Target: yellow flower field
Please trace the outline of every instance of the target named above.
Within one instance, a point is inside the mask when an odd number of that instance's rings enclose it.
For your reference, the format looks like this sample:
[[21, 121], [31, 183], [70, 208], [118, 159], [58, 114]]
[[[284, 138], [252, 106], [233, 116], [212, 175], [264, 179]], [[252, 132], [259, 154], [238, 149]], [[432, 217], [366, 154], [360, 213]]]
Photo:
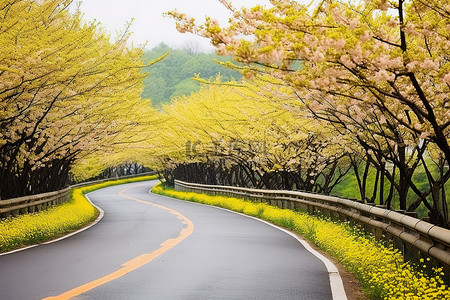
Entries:
[[[260, 203], [256, 203], [240, 199], [220, 196], [212, 196], [201, 194], [180, 192], [157, 185], [153, 189], [154, 193], [160, 194], [180, 199], [218, 206], [260, 218], [294, 231], [300, 234], [326, 252], [333, 256], [358, 278], [364, 287], [367, 296], [371, 299], [433, 300], [450, 299], [450, 291], [441, 278], [443, 274], [441, 269], [434, 269], [434, 275], [428, 275], [404, 260], [400, 252], [391, 247], [387, 247], [374, 239], [349, 228], [347, 224], [334, 222], [309, 215]], [[428, 262], [421, 261], [424, 265]]]
[[71, 191], [70, 198], [68, 202], [58, 205], [37, 213], [22, 215], [16, 217], [4, 219], [0, 221], [0, 252], [5, 252], [14, 249], [47, 241], [84, 227], [96, 219], [98, 212], [84, 196], [85, 194], [98, 189], [113, 185], [146, 180], [157, 179], [156, 175], [125, 179], [105, 182], [80, 188], [76, 188]]

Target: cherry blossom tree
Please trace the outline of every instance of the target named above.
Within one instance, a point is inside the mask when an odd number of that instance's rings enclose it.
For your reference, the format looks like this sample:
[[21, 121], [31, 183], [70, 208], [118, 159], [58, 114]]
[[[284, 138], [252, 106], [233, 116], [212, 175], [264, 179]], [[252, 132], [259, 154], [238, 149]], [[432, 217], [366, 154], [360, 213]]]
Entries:
[[[237, 10], [227, 1], [220, 1], [234, 13], [227, 27], [220, 27], [217, 21], [210, 18], [203, 24], [196, 24], [194, 19], [175, 11], [168, 13], [177, 20], [177, 28], [182, 32], [190, 32], [209, 38], [219, 54], [231, 56], [242, 65], [227, 65], [240, 71], [249, 79], [270, 77], [292, 88], [298, 96], [299, 104], [309, 110], [315, 118], [325, 120], [334, 126], [336, 131], [351, 136], [368, 153], [373, 153], [373, 157], [366, 161], [376, 166], [395, 183], [395, 176], [381, 166], [387, 162], [394, 164], [399, 171], [400, 179], [396, 182], [400, 200], [400, 209], [407, 209], [406, 196], [411, 189], [430, 211], [433, 221], [447, 227], [448, 221], [444, 186], [450, 177], [450, 170], [444, 170], [436, 179], [429, 177], [429, 189], [423, 192], [415, 186], [411, 178], [419, 164], [428, 164], [429, 147], [439, 152], [448, 167], [450, 160], [450, 103], [448, 98], [450, 86], [450, 63], [448, 57], [450, 42], [450, 7], [447, 2], [418, 0], [404, 1], [369, 0], [362, 2], [321, 1], [317, 6], [306, 6], [295, 1], [273, 0], [269, 9], [259, 6]], [[432, 197], [432, 204], [428, 203], [428, 196]]]
[[[281, 108], [282, 102], [275, 102], [258, 92], [253, 83], [234, 83], [222, 86], [212, 85], [195, 94], [177, 99], [172, 105], [163, 107], [168, 121], [160, 137], [161, 147], [167, 160], [161, 159], [162, 164], [160, 168], [166, 169], [166, 177], [203, 183], [233, 185], [271, 189], [298, 189], [328, 194], [348, 170], [348, 164], [342, 163], [347, 154], [342, 147], [342, 139], [337, 140], [330, 130], [317, 122]], [[295, 95], [279, 93], [280, 97], [295, 99]]]

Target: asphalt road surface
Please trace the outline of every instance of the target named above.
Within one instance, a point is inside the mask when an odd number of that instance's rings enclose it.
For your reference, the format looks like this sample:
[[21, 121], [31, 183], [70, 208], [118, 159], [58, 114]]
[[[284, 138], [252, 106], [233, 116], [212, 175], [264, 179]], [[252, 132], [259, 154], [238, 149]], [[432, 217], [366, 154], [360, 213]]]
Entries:
[[345, 294], [332, 292], [329, 271], [323, 261], [311, 253], [294, 237], [264, 222], [218, 208], [173, 199], [148, 193], [156, 181], [115, 186], [92, 192], [89, 196], [92, 202], [104, 210], [104, 215], [100, 222], [84, 231], [59, 241], [40, 245], [32, 248], [0, 256], [0, 300], [57, 299], [226, 299], [295, 299], [310, 300], [345, 299]]

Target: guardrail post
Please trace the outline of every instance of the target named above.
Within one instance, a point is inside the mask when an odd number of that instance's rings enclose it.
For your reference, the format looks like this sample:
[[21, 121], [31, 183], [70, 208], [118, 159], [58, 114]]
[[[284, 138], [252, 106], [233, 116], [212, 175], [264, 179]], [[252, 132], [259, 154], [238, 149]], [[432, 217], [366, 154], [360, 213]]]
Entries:
[[22, 208], [18, 210], [19, 214], [27, 214], [28, 212], [28, 208]]
[[275, 200], [276, 202], [276, 206], [281, 209], [283, 209], [283, 201], [281, 200]]
[[295, 203], [294, 201], [290, 200], [289, 201], [289, 209], [295, 211], [296, 210]]
[[414, 262], [418, 263], [423, 256], [424, 256], [419, 250], [414, 247], [408, 246], [409, 247], [404, 247], [404, 251], [403, 254], [406, 259]]
[[297, 210], [307, 211], [308, 209], [307, 205], [303, 203], [297, 202], [295, 204], [296, 211]]

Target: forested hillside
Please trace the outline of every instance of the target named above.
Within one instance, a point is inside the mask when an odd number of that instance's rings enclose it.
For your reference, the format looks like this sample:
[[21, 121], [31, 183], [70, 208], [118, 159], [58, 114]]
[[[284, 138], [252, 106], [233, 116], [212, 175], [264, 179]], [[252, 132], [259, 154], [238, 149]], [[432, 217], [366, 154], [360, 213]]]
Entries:
[[144, 79], [145, 88], [142, 97], [146, 99], [150, 98], [154, 107], [160, 107], [162, 103], [169, 102], [172, 97], [184, 95], [189, 95], [191, 92], [200, 90], [200, 83], [191, 79], [195, 74], [199, 74], [203, 78], [208, 78], [213, 77], [220, 73], [225, 81], [229, 80], [231, 76], [236, 79], [240, 78], [241, 74], [235, 71], [226, 68], [216, 63], [215, 59], [222, 61], [231, 60], [228, 58], [220, 57], [214, 54], [196, 53], [187, 49], [170, 49], [166, 44], [162, 44], [145, 53], [144, 57], [147, 62], [157, 58], [171, 50], [170, 54], [159, 64], [152, 66], [150, 74]]

